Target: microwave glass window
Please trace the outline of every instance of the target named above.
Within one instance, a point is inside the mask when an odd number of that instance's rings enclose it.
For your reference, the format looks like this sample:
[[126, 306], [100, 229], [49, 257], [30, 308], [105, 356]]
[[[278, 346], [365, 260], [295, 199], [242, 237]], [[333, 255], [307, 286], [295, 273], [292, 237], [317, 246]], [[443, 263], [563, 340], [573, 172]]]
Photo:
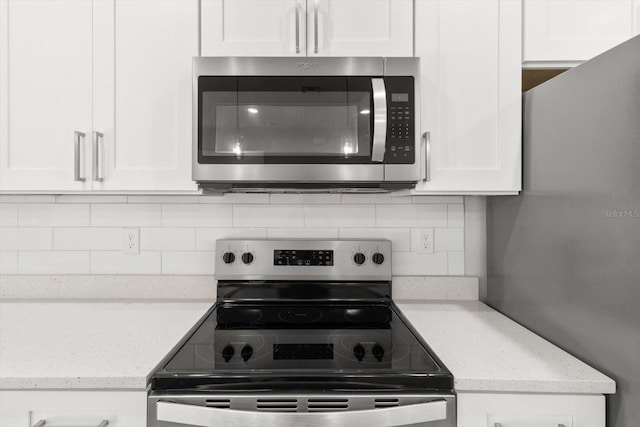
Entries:
[[301, 77], [295, 85], [288, 78], [285, 85], [276, 78], [238, 78], [237, 90], [220, 90], [204, 91], [201, 95], [202, 110], [200, 154], [205, 157], [252, 158], [307, 158], [311, 162], [316, 158], [369, 158], [371, 154], [372, 128], [370, 79], [366, 80], [366, 85], [357, 82], [352, 89], [348, 78], [325, 77], [321, 78]]

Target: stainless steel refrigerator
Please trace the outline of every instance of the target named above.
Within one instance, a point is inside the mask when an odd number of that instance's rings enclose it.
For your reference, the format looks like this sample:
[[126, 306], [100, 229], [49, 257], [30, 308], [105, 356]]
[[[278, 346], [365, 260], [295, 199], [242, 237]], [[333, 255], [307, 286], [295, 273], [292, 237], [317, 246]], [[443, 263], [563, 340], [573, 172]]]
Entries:
[[524, 97], [523, 166], [523, 191], [519, 196], [487, 198], [487, 230], [488, 262], [487, 302], [495, 308], [616, 380], [619, 392], [607, 399], [609, 427], [640, 427], [640, 35], [623, 44], [527, 92]]

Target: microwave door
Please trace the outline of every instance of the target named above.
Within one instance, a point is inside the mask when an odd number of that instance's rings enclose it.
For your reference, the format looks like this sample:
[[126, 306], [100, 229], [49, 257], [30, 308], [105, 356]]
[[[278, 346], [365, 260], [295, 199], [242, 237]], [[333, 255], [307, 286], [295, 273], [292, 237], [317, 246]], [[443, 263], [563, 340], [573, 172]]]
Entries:
[[386, 91], [384, 79], [380, 78], [373, 78], [371, 81], [373, 93], [373, 118], [374, 122], [373, 131], [373, 136], [372, 153], [371, 158], [372, 162], [377, 162], [381, 163], [384, 159], [387, 129], [387, 104]]

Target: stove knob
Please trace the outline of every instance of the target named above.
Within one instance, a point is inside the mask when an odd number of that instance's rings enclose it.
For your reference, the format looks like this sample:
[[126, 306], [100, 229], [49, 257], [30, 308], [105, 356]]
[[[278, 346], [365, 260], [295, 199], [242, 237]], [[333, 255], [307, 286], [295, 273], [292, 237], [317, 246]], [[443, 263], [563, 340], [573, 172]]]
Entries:
[[385, 258], [383, 254], [381, 253], [374, 253], [372, 257], [373, 264], [380, 265], [384, 262]]
[[250, 264], [252, 263], [254, 259], [254, 255], [250, 252], [246, 252], [242, 254], [241, 258], [243, 263], [246, 264]]
[[222, 351], [222, 356], [225, 362], [229, 362], [232, 358], [233, 357], [235, 352], [233, 347], [230, 345], [228, 345], [224, 347]]
[[246, 362], [251, 358], [253, 354], [253, 350], [251, 346], [247, 344], [247, 345], [244, 346], [241, 351], [241, 355], [242, 359]]
[[363, 253], [359, 252], [356, 252], [353, 257], [353, 261], [358, 265], [362, 265], [366, 261], [366, 257]]
[[375, 344], [372, 350], [373, 355], [378, 361], [382, 361], [382, 360], [384, 356], [384, 350], [382, 346], [378, 344]]
[[235, 260], [235, 255], [231, 252], [225, 252], [223, 255], [223, 260], [226, 264], [230, 264], [234, 262]]
[[362, 361], [365, 356], [366, 352], [365, 348], [360, 344], [358, 344], [354, 347], [353, 351], [354, 355], [358, 361]]

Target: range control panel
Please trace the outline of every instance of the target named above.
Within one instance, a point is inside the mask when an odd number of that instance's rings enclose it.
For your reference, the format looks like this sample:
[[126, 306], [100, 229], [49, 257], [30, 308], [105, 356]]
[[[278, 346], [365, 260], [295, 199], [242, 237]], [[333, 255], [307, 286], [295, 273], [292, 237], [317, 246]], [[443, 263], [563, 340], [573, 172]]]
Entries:
[[391, 242], [387, 240], [249, 240], [223, 239], [216, 242], [215, 278], [226, 280], [267, 280], [271, 279], [286, 280], [294, 279], [335, 280], [391, 280]]

